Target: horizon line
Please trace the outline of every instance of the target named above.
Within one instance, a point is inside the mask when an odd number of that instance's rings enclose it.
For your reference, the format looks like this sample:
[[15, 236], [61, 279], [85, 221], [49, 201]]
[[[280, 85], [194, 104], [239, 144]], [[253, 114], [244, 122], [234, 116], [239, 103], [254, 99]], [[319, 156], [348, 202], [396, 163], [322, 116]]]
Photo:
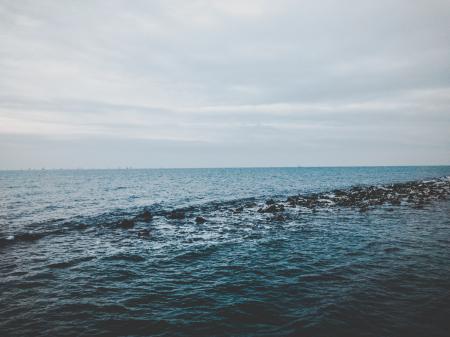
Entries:
[[369, 165], [308, 165], [286, 166], [222, 166], [200, 167], [131, 167], [133, 166], [125, 167], [94, 168], [90, 167], [66, 168], [28, 168], [6, 169], [0, 168], [0, 172], [11, 171], [64, 171], [101, 170], [177, 170], [200, 169], [267, 169], [274, 168], [272, 169], [281, 168], [359, 168], [404, 167], [443, 167], [450, 166], [450, 162], [445, 164], [391, 164]]

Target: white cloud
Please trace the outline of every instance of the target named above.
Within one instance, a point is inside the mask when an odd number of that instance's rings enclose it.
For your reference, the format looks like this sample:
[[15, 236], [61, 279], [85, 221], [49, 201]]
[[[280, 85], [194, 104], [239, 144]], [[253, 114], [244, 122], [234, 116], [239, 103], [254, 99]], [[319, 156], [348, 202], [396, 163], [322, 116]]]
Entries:
[[[62, 3], [53, 1], [30, 2], [2, 1], [0, 9], [0, 135], [20, 135], [32, 137], [91, 139], [94, 150], [99, 137], [115, 139], [177, 141], [191, 144], [193, 153], [203, 151], [192, 142], [213, 144], [218, 149], [229, 144], [256, 153], [261, 147], [272, 148], [274, 143], [281, 144], [287, 153], [294, 153], [299, 143], [322, 149], [321, 156], [306, 152], [318, 165], [331, 159], [341, 162], [335, 155], [336, 147], [356, 153], [351, 163], [357, 163], [365, 148], [381, 146], [380, 137], [398, 152], [400, 159], [405, 152], [404, 162], [410, 164], [413, 152], [417, 155], [416, 163], [429, 161], [447, 163], [450, 152], [450, 78], [448, 32], [450, 5], [445, 1], [349, 1], [345, 6], [339, 1], [192, 1], [136, 1], [132, 3], [117, 0], [108, 2], [99, 1]], [[388, 164], [395, 155], [383, 156], [383, 151], [376, 151], [375, 161]], [[1, 156], [10, 156], [10, 149], [4, 145], [0, 149]], [[282, 165], [274, 154], [274, 165]], [[230, 166], [240, 164], [231, 157]]]

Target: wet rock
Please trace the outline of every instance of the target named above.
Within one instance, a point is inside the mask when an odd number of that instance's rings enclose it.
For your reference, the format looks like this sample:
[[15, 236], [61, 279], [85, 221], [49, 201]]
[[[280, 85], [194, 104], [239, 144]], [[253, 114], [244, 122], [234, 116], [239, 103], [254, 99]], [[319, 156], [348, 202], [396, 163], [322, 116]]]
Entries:
[[42, 233], [38, 233], [28, 232], [29, 233], [25, 233], [17, 234], [15, 238], [19, 241], [34, 241], [38, 240], [43, 237], [43, 235]]
[[275, 221], [280, 222], [286, 221], [286, 217], [283, 214], [279, 213], [277, 214], [275, 214], [271, 219], [271, 221]]
[[364, 206], [361, 206], [359, 211], [362, 213], [364, 213], [368, 211], [369, 209], [370, 208], [366, 205], [362, 205]]
[[234, 208], [233, 213], [242, 213], [244, 209], [243, 207], [239, 207], [235, 209]]
[[339, 197], [341, 196], [345, 196], [346, 194], [344, 191], [340, 190], [334, 190], [333, 192], [335, 196]]
[[133, 228], [135, 223], [134, 222], [134, 221], [130, 219], [127, 219], [120, 221], [118, 224], [119, 227], [126, 229]]
[[297, 205], [298, 198], [294, 197], [290, 196], [292, 197], [288, 197], [286, 201], [289, 205], [291, 207], [295, 208]]
[[82, 230], [88, 228], [88, 225], [84, 223], [78, 223], [80, 224], [76, 224], [75, 223], [74, 228], [80, 229], [78, 230]]
[[398, 199], [394, 199], [390, 201], [391, 205], [398, 206], [399, 206], [401, 205], [401, 201]]
[[139, 220], [147, 222], [151, 221], [153, 219], [153, 215], [150, 211], [146, 210], [143, 211], [143, 212], [136, 217], [138, 221]]
[[178, 210], [172, 210], [167, 216], [167, 218], [175, 220], [180, 220], [185, 219], [186, 215], [185, 216], [185, 212]]
[[138, 233], [138, 237], [149, 237], [150, 235], [150, 231], [147, 229], [142, 229], [144, 230], [140, 230]]
[[207, 220], [201, 216], [197, 216], [195, 220], [196, 223], [198, 224], [202, 224], [206, 222]]
[[424, 202], [420, 202], [416, 203], [413, 207], [415, 209], [423, 209], [424, 207]]
[[271, 205], [275, 204], [275, 201], [273, 199], [269, 199], [266, 201], [266, 205]]
[[285, 210], [284, 205], [280, 204], [273, 204], [267, 207], [258, 209], [258, 212], [261, 213], [270, 213], [281, 212]]

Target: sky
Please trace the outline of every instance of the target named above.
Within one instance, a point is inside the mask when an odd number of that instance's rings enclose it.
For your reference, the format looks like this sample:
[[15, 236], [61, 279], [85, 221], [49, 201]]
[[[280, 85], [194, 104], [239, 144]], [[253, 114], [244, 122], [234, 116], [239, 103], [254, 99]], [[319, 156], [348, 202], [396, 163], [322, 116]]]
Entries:
[[55, 1], [0, 0], [0, 169], [62, 168], [308, 166], [411, 165], [450, 164], [450, 0], [320, 0], [279, 0], [275, 1], [253, 0], [75, 1]]

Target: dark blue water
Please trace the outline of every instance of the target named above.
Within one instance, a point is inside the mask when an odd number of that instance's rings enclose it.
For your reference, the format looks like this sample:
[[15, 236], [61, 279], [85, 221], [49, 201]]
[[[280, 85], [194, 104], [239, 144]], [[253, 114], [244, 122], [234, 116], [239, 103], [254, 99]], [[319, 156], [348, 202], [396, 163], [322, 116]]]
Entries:
[[[336, 189], [344, 190], [361, 185], [365, 188], [409, 181], [429, 180], [450, 176], [450, 167], [381, 167], [377, 168], [287, 168], [253, 169], [12, 171], [0, 172], [0, 336], [46, 335], [265, 336], [448, 336], [450, 311], [450, 201], [442, 195], [434, 197], [427, 186], [406, 188], [412, 194], [420, 187], [422, 196], [409, 202], [372, 202], [368, 210], [354, 206], [288, 207], [275, 214], [259, 212], [270, 198], [279, 201], [293, 195], [326, 195]], [[183, 210], [184, 217], [172, 220], [169, 213], [174, 209]], [[139, 218], [145, 209], [153, 214], [153, 219]], [[123, 219], [133, 219], [132, 226], [123, 226]], [[449, 179], [444, 178], [435, 183], [445, 187]], [[206, 218], [206, 223], [196, 223], [197, 215]]]

